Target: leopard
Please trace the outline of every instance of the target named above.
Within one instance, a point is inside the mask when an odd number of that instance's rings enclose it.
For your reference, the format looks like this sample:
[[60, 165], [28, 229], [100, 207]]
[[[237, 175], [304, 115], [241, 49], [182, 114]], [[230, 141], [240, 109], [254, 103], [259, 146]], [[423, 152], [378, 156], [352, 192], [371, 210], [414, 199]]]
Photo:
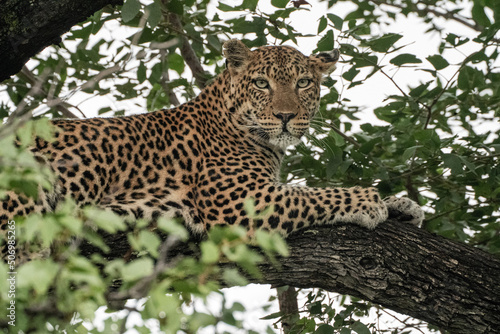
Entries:
[[[77, 119], [53, 119], [54, 140], [36, 138], [31, 148], [33, 154], [44, 161], [58, 177], [53, 190], [41, 192], [37, 200], [9, 191], [1, 200], [0, 211], [1, 228], [5, 232], [7, 221], [17, 216], [54, 211], [66, 197], [70, 197], [81, 207], [92, 205], [134, 219], [156, 220], [160, 217], [181, 217], [192, 234], [204, 234], [216, 225], [241, 226], [252, 236], [259, 229], [277, 232], [285, 237], [308, 227], [342, 222], [356, 224], [371, 229], [388, 219], [390, 212], [402, 212], [410, 216], [408, 222], [419, 225], [424, 219], [423, 211], [417, 203], [405, 197], [382, 199], [376, 187], [313, 187], [279, 182], [279, 173], [287, 148], [301, 142], [319, 108], [322, 82], [335, 68], [340, 56], [338, 49], [306, 56], [292, 46], [263, 46], [251, 50], [241, 40], [231, 39], [224, 43], [223, 52], [226, 62], [225, 69], [193, 99], [176, 107], [130, 116]], [[252, 217], [245, 211], [245, 202], [251, 198], [257, 212], [272, 208], [271, 213], [264, 217]]]

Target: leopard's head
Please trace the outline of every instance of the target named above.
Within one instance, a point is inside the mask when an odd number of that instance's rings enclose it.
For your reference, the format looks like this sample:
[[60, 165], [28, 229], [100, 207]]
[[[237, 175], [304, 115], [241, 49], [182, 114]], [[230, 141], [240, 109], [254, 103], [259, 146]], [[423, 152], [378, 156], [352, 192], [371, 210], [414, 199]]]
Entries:
[[310, 121], [319, 108], [320, 92], [320, 86], [323, 76], [333, 71], [339, 58], [339, 50], [334, 50], [328, 53], [321, 53], [307, 57], [292, 47], [286, 46], [267, 46], [251, 51], [240, 40], [230, 40], [224, 44], [224, 54], [226, 58], [227, 70], [230, 77], [230, 95], [228, 99], [228, 103], [238, 124], [249, 129], [250, 133], [260, 140], [282, 148], [296, 144], [309, 128]]

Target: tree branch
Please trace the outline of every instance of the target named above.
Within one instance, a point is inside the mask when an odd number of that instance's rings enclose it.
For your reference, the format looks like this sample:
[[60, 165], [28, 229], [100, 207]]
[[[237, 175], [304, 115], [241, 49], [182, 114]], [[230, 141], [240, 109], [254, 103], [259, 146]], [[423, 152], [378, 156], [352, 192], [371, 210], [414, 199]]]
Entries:
[[307, 233], [294, 235], [288, 238], [292, 256], [281, 260], [282, 270], [278, 271], [270, 265], [263, 265], [261, 269], [264, 275], [264, 282], [276, 285], [291, 285], [299, 287], [318, 287], [326, 290], [354, 296], [365, 299], [396, 311], [428, 322], [454, 333], [493, 333], [500, 327], [500, 287], [498, 283], [500, 272], [500, 260], [477, 249], [433, 235], [425, 231], [406, 224], [386, 223], [371, 231], [352, 225], [317, 228], [320, 233]]
[[49, 45], [60, 43], [60, 36], [66, 32], [73, 26], [86, 19], [97, 11], [109, 4], [114, 5], [122, 4], [124, 0], [86, 0], [82, 1], [62, 0], [41, 0], [37, 1], [15, 0], [6, 0], [1, 3], [3, 8], [0, 12], [0, 82], [19, 72], [24, 64], [33, 56]]
[[172, 30], [179, 33], [179, 37], [181, 41], [180, 51], [183, 58], [186, 63], [189, 67], [192, 73], [194, 78], [197, 85], [200, 89], [204, 88], [206, 85], [208, 80], [208, 76], [202, 66], [199, 59], [194, 51], [191, 46], [188, 39], [183, 32], [184, 32], [181, 21], [178, 15], [174, 13], [168, 13], [168, 19], [171, 26]]
[[[427, 4], [418, 0], [417, 3], [412, 5], [411, 12], [416, 12], [419, 16], [424, 17], [430, 14], [434, 15], [435, 17], [439, 17], [443, 18], [447, 20], [451, 20], [461, 24], [469, 28], [478, 32], [483, 32], [485, 28], [475, 23], [470, 19], [465, 18], [458, 15], [452, 11], [439, 10], [431, 7]], [[386, 5], [390, 7], [397, 8], [401, 10], [408, 9], [408, 7], [403, 4], [392, 3], [386, 0], [369, 0], [378, 5]], [[500, 39], [496, 38], [492, 38], [491, 41], [498, 43], [500, 42]], [[416, 6], [419, 4], [425, 5], [425, 8], [421, 9]]]
[[[500, 286], [497, 281], [500, 276], [500, 260], [478, 249], [437, 236], [409, 224], [394, 222], [385, 222], [372, 231], [350, 224], [317, 227], [289, 236], [290, 257], [279, 259], [280, 269], [276, 268], [270, 263], [260, 264], [263, 279], [248, 278], [252, 283], [270, 284], [276, 287], [288, 285], [303, 288], [321, 288], [328, 291], [351, 295], [376, 303], [393, 310], [422, 320], [454, 333], [495, 333], [500, 327]], [[106, 257], [111, 258], [121, 257], [129, 250], [126, 235], [109, 235], [105, 238], [112, 251]], [[172, 253], [192, 255], [192, 248], [182, 245], [174, 249]], [[82, 253], [89, 255], [94, 251], [90, 245], [82, 247]], [[226, 263], [220, 266], [234, 266]]]

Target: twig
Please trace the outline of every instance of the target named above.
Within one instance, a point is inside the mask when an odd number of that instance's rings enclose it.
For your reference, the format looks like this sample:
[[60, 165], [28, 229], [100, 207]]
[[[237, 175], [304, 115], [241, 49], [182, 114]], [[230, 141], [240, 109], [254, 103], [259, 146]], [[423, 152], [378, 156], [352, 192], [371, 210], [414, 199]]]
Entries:
[[107, 68], [101, 71], [96, 75], [86, 82], [81, 86], [81, 90], [92, 89], [93, 89], [96, 84], [101, 80], [110, 75], [121, 70], [122, 67], [117, 64], [109, 68]]
[[[465, 26], [478, 32], [483, 32], [485, 27], [470, 22], [465, 18], [461, 17], [450, 11], [442, 12], [436, 9], [428, 7], [428, 5], [419, 1], [413, 6], [412, 11], [417, 13], [422, 16], [430, 13], [437, 17], [441, 17], [446, 19], [455, 21]], [[389, 3], [384, 0], [369, 0], [378, 5], [385, 5], [403, 10], [404, 9], [409, 9], [405, 6], [400, 4], [393, 3]], [[496, 43], [500, 43], [500, 38], [493, 38], [490, 40]], [[427, 7], [423, 9], [419, 9], [416, 4], [422, 4]]]
[[[4, 126], [0, 127], [0, 138], [4, 138], [16, 132], [16, 130], [31, 119], [33, 115], [31, 110], [26, 110], [28, 103], [29, 98], [37, 96], [43, 92], [42, 86], [49, 74], [50, 71], [47, 67], [42, 73], [39, 78], [34, 78], [34, 80], [31, 88], [13, 112], [9, 116], [8, 120]], [[31, 72], [27, 71], [31, 74]]]
[[[64, 102], [59, 98], [53, 99], [52, 96], [53, 96], [50, 92], [46, 92], [41, 85], [46, 80], [43, 77], [44, 74], [42, 73], [42, 79], [38, 78], [24, 65], [20, 73], [27, 82], [34, 86], [41, 81], [40, 88], [40, 94], [43, 94], [47, 99], [46, 105], [50, 107], [54, 108], [61, 113], [64, 117], [69, 118], [79, 118], [67, 108], [69, 107], [74, 107], [68, 103]], [[83, 114], [82, 112], [82, 116], [86, 116]]]
[[361, 144], [351, 137], [345, 134], [338, 128], [334, 125], [326, 122], [326, 121], [323, 120], [323, 122], [318, 124], [318, 125], [330, 128], [332, 130], [336, 133], [338, 134], [344, 139], [358, 148], [361, 147]]
[[441, 91], [433, 100], [429, 106], [425, 105], [425, 106], [428, 111], [428, 116], [426, 120], [426, 122], [423, 129], [427, 129], [428, 126], [432, 117], [432, 107], [437, 103], [439, 99], [446, 91], [453, 80], [459, 73], [469, 61], [471, 57], [479, 52], [483, 52], [486, 48], [489, 45], [484, 45], [481, 49], [481, 50], [470, 55], [466, 57], [457, 70], [453, 75], [447, 82], [445, 86]]

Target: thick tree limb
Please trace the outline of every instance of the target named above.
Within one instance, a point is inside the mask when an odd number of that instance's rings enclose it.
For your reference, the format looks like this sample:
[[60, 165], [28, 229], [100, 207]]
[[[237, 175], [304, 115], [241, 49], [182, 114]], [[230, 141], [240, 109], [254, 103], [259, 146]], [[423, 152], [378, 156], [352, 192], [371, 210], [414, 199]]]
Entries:
[[[286, 285], [304, 288], [318, 287], [330, 291], [355, 296], [428, 322], [453, 333], [500, 333], [500, 260], [478, 249], [434, 235], [408, 224], [386, 222], [371, 231], [352, 224], [319, 227], [289, 236], [290, 257], [279, 259], [281, 265], [279, 270], [269, 263], [264, 263], [260, 267], [264, 277], [260, 280], [249, 278], [250, 282], [282, 286]], [[111, 258], [122, 257], [129, 249], [125, 236], [111, 235], [105, 238], [112, 250]], [[187, 247], [183, 246], [171, 251], [177, 254], [186, 252]], [[84, 247], [84, 253], [92, 250]]]
[[261, 266], [265, 282], [275, 285], [291, 285], [299, 287], [317, 287], [332, 291], [359, 297], [436, 325], [453, 333], [498, 333], [500, 329], [500, 286], [497, 281], [500, 276], [500, 260], [480, 250], [436, 236], [408, 224], [386, 223], [371, 231], [352, 225], [335, 226], [330, 228], [323, 227], [312, 233], [293, 235], [289, 240], [292, 256], [281, 260], [282, 269], [278, 270], [269, 265]]
[[73, 26], [83, 21], [100, 9], [109, 4], [115, 5], [122, 4], [124, 0], [84, 0], [80, 1], [64, 0], [41, 0], [37, 1], [17, 0], [6, 0], [2, 2], [0, 14], [0, 82], [19, 72], [24, 64], [33, 56], [49, 45], [59, 43], [61, 35], [68, 31]]

